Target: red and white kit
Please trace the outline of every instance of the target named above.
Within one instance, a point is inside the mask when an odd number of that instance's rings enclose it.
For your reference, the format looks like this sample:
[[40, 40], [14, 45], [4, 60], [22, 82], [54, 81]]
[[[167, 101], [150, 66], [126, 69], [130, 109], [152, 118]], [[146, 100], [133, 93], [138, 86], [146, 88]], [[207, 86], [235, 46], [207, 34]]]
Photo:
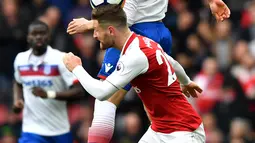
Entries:
[[154, 143], [168, 142], [189, 143], [195, 142], [201, 143], [205, 142], [205, 135], [200, 116], [196, 112], [188, 102], [182, 93], [175, 71], [171, 64], [172, 58], [163, 51], [159, 44], [145, 37], [132, 33], [126, 42], [122, 50], [121, 55], [116, 68], [114, 72], [103, 81], [99, 81], [91, 78], [81, 66], [76, 67], [73, 72], [80, 81], [84, 88], [93, 96], [100, 100], [104, 100], [111, 96], [113, 93], [122, 88], [130, 82], [143, 102], [148, 112], [151, 119], [151, 126], [139, 142]]

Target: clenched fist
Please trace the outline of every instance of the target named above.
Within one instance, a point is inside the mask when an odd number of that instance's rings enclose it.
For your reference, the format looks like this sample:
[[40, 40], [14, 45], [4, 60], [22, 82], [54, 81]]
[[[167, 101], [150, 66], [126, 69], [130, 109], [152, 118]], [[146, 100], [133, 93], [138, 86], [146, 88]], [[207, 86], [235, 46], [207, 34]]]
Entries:
[[70, 52], [66, 54], [63, 58], [63, 62], [68, 70], [71, 72], [72, 72], [74, 68], [80, 65], [82, 65], [81, 59], [73, 54], [73, 53]]
[[47, 92], [43, 89], [39, 87], [33, 87], [32, 90], [32, 92], [35, 96], [43, 98], [47, 98], [48, 96], [47, 97]]

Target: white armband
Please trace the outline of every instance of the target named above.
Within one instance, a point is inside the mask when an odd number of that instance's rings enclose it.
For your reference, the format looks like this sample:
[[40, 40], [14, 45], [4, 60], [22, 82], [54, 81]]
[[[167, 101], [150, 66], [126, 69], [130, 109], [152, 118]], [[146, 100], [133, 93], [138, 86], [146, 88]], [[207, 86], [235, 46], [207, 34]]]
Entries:
[[47, 91], [47, 98], [53, 99], [56, 98], [56, 92], [54, 91]]

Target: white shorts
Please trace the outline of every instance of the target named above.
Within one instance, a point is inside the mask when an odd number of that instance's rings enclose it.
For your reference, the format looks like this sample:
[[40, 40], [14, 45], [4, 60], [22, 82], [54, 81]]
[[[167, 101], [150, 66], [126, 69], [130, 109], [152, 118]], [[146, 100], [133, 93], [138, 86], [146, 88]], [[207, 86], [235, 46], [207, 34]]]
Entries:
[[151, 127], [149, 127], [149, 128], [145, 134], [143, 136], [138, 143], [205, 143], [205, 134], [203, 124], [201, 124], [195, 131], [191, 132], [185, 131], [181, 131], [175, 132], [168, 134], [156, 132], [151, 129]]

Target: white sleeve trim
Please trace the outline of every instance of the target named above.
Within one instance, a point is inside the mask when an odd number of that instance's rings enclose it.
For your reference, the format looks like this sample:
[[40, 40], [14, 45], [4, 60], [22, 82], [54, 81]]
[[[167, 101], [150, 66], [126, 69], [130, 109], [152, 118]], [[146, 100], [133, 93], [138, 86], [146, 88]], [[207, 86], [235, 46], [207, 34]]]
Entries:
[[82, 66], [78, 66], [74, 68], [73, 73], [77, 78], [86, 91], [94, 97], [99, 100], [106, 100], [114, 93], [118, 90], [117, 88], [107, 81], [105, 80], [103, 81], [92, 78], [85, 70]]
[[177, 77], [181, 84], [183, 85], [187, 85], [191, 83], [191, 80], [190, 79], [181, 65], [175, 60], [170, 56], [169, 55], [165, 53], [165, 55], [167, 58], [169, 62], [170, 62], [174, 69]]

